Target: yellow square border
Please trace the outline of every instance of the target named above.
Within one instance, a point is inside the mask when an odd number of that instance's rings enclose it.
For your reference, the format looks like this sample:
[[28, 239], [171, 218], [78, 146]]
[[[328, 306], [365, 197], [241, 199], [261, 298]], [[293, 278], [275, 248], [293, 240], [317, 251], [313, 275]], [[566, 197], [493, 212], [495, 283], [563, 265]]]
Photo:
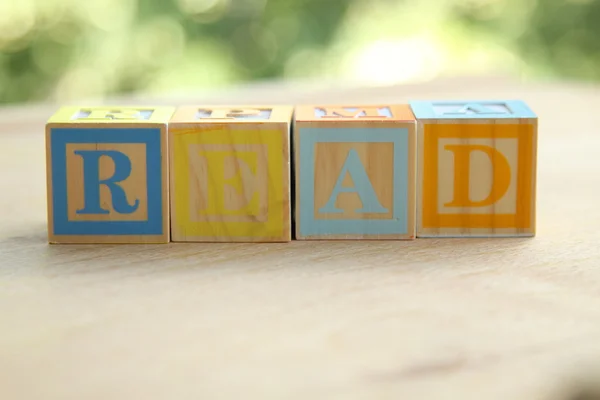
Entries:
[[[232, 125], [222, 124], [178, 124], [169, 126], [169, 137], [171, 161], [171, 229], [173, 241], [200, 242], [288, 242], [291, 238], [290, 173], [289, 154], [288, 124], [236, 124]], [[266, 222], [233, 221], [192, 221], [189, 211], [190, 186], [189, 188], [190, 164], [187, 149], [189, 145], [212, 145], [245, 144], [266, 145], [268, 149], [267, 172], [269, 179], [269, 188], [266, 201], [269, 206], [268, 218]], [[224, 139], [224, 131], [228, 131]]]

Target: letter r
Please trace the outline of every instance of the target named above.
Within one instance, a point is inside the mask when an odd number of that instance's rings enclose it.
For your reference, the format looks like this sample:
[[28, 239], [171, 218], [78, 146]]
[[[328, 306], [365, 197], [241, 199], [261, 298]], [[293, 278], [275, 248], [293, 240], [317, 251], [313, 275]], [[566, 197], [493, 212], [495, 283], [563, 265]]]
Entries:
[[[126, 179], [130, 176], [132, 167], [131, 161], [127, 155], [119, 151], [109, 150], [78, 150], [73, 153], [82, 157], [83, 161], [84, 191], [84, 208], [76, 211], [77, 214], [109, 214], [110, 211], [102, 208], [100, 198], [100, 185], [105, 185], [110, 191], [112, 199], [112, 204], [115, 211], [122, 214], [129, 214], [135, 212], [138, 208], [140, 203], [139, 198], [135, 200], [133, 206], [128, 203], [126, 194], [124, 190], [118, 183]], [[114, 174], [110, 177], [106, 179], [100, 179], [100, 159], [104, 156], [108, 157], [114, 162]]]

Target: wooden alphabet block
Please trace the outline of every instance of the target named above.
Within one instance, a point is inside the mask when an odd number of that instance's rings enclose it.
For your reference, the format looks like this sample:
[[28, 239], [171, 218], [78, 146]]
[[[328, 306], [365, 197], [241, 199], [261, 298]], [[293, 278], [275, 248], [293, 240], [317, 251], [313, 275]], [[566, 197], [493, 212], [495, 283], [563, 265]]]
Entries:
[[172, 235], [173, 241], [184, 242], [285, 242], [291, 240], [290, 163], [289, 137], [293, 108], [289, 106], [192, 106], [178, 108], [169, 126], [171, 199]]
[[419, 179], [418, 200], [418, 220], [417, 237], [463, 236], [489, 237], [494, 236], [533, 236], [535, 232], [535, 190], [536, 174], [537, 118], [527, 105], [520, 101], [415, 101], [410, 103], [418, 122]]
[[296, 239], [415, 239], [416, 193], [416, 121], [408, 105], [382, 105], [378, 106], [301, 106], [296, 108], [294, 134], [294, 159], [296, 202], [295, 207], [296, 229]]
[[167, 138], [167, 123], [175, 109], [168, 107], [109, 107], [68, 107], [60, 109], [48, 122], [46, 128], [47, 181], [48, 203], [48, 235], [50, 243], [165, 243], [169, 241]]

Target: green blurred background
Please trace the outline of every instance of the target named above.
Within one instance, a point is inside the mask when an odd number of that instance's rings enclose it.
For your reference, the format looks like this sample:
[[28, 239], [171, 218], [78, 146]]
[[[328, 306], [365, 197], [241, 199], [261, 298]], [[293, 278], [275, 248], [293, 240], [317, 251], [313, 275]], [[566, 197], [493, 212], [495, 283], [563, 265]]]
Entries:
[[600, 80], [600, 1], [590, 0], [311, 0], [1, 0], [0, 5], [0, 103], [11, 103], [46, 100], [65, 101], [81, 98], [101, 98], [113, 94], [140, 93], [157, 94], [194, 91], [259, 80], [278, 79], [304, 79], [349, 81], [367, 85], [382, 85], [429, 80], [440, 76], [467, 75], [505, 75], [538, 79], [574, 79], [590, 81]]

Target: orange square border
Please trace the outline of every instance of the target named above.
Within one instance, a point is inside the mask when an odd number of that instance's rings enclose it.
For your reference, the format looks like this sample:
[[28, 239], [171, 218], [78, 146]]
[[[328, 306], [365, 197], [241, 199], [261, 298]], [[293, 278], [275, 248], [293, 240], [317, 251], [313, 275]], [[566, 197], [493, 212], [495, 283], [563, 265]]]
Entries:
[[[535, 123], [527, 123], [501, 124], [475, 124], [471, 123], [449, 124], [423, 123], [423, 140], [423, 181], [421, 202], [422, 206], [420, 229], [448, 228], [481, 229], [494, 229], [498, 228], [513, 229], [532, 229], [533, 188], [532, 183], [534, 172], [534, 153]], [[513, 138], [518, 140], [517, 205], [516, 214], [440, 214], [437, 209], [438, 189], [438, 142], [440, 138], [476, 139], [485, 138]], [[458, 136], [454, 133], [441, 130], [450, 126], [472, 132], [463, 132]], [[513, 132], [502, 131], [509, 127], [517, 128]], [[469, 226], [464, 226], [465, 219], [469, 222]], [[492, 135], [487, 131], [492, 130]]]

